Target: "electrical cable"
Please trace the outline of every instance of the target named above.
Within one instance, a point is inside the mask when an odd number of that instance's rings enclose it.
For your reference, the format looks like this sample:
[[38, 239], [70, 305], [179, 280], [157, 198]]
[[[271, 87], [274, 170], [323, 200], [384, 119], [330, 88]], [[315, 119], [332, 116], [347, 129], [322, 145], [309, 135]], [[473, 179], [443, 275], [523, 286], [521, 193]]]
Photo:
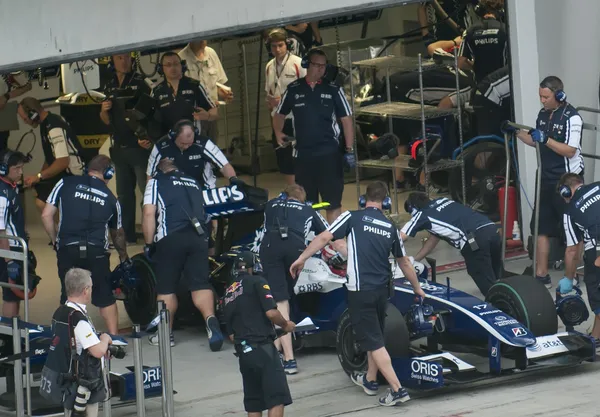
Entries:
[[[83, 73], [80, 68], [79, 63], [80, 62], [76, 61], [76, 65], [78, 69], [81, 79], [83, 85], [87, 95], [94, 103], [98, 104], [102, 103], [102, 100], [98, 100], [93, 97], [90, 93], [86, 84]], [[86, 61], [87, 63], [87, 61], [88, 60], [84, 61], [84, 66]]]
[[32, 129], [22, 135], [16, 147], [15, 151], [19, 151], [20, 148], [23, 141], [26, 136], [30, 134], [33, 135], [34, 140], [32, 145], [29, 151], [25, 154], [29, 162], [30, 161], [32, 160], [32, 153], [35, 148], [37, 141], [37, 137], [33, 130], [34, 129]]
[[[155, 76], [157, 74], [159, 65], [160, 57], [160, 52], [156, 52], [156, 61], [154, 67], [154, 71], [150, 74], [146, 73], [143, 69], [141, 63], [141, 53], [136, 51], [135, 56], [135, 61], [137, 69], [140, 73], [142, 75], [146, 78], [150, 78]], [[150, 58], [150, 62], [152, 63], [152, 58]]]

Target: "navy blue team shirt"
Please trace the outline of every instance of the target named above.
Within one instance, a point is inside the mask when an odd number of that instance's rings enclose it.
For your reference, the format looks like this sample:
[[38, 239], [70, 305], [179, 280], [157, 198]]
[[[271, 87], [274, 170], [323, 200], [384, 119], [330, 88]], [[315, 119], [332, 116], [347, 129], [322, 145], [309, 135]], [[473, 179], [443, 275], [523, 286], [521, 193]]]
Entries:
[[400, 231], [408, 236], [415, 237], [418, 232], [422, 230], [426, 230], [458, 249], [462, 249], [467, 242], [467, 235], [474, 232], [480, 228], [495, 225], [487, 217], [465, 206], [447, 198], [439, 198], [431, 201], [427, 207], [413, 214], [411, 220], [406, 223]]
[[[17, 236], [26, 239], [25, 222], [24, 213], [20, 201], [18, 188], [16, 184], [12, 184], [0, 179], [0, 230], [4, 230], [6, 235], [11, 236]], [[16, 240], [10, 239], [9, 242], [10, 247], [19, 247], [22, 245]]]
[[362, 210], [343, 212], [327, 229], [333, 234], [334, 240], [347, 238], [348, 257], [347, 266], [348, 283], [346, 284], [348, 291], [366, 291], [380, 289], [388, 285], [392, 272], [389, 257], [391, 253], [395, 258], [407, 256], [398, 230], [394, 224], [386, 218], [382, 211], [376, 208], [369, 207]]
[[115, 230], [122, 228], [121, 208], [117, 199], [112, 193], [104, 181], [94, 176], [69, 176], [62, 179], [55, 185], [46, 202], [60, 209], [60, 218], [57, 239], [58, 248], [76, 244], [85, 239], [89, 245], [108, 248], [108, 228]]
[[564, 228], [566, 237], [567, 246], [574, 246], [583, 240], [585, 250], [596, 248], [600, 235], [600, 182], [596, 182], [590, 184], [581, 186], [574, 192], [563, 217]]

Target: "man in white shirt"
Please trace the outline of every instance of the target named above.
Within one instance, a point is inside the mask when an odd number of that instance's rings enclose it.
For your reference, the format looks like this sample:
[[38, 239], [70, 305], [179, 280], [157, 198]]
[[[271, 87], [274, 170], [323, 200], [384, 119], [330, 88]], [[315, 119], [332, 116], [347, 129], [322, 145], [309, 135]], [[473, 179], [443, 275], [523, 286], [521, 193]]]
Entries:
[[[233, 101], [233, 94], [231, 90], [217, 85], [219, 84], [224, 85], [228, 80], [218, 55], [214, 49], [207, 46], [207, 40], [200, 40], [191, 42], [178, 53], [181, 59], [186, 61], [187, 70], [184, 75], [200, 82], [213, 102], [217, 104], [220, 98], [228, 102]], [[202, 121], [202, 132], [214, 141], [218, 143], [218, 130], [217, 121]]]
[[[273, 116], [283, 94], [290, 83], [306, 75], [306, 69], [302, 68], [301, 63], [301, 58], [291, 53], [290, 49], [290, 41], [285, 30], [280, 28], [270, 30], [267, 40], [270, 46], [274, 58], [267, 63], [265, 70], [265, 89], [267, 96], [267, 106]], [[295, 183], [294, 169], [294, 148], [290, 146], [278, 149], [278, 144], [273, 132], [272, 139], [273, 144], [276, 149], [276, 154], [279, 171], [284, 177], [287, 185], [291, 185]], [[291, 112], [286, 117], [283, 132], [286, 136], [294, 137], [293, 113]]]

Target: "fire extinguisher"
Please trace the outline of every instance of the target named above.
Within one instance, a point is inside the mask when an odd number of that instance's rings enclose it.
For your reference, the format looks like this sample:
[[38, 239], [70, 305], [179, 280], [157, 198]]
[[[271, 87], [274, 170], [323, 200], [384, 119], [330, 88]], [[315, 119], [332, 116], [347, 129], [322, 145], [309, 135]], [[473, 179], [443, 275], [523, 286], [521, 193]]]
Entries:
[[[512, 186], [508, 186], [508, 200], [507, 209], [506, 224], [503, 224], [504, 238], [510, 241], [513, 237], [513, 226], [518, 219], [517, 216], [517, 192], [516, 187]], [[504, 211], [505, 187], [501, 187], [498, 191], [498, 198], [500, 210], [500, 217], [503, 221], [504, 217]]]

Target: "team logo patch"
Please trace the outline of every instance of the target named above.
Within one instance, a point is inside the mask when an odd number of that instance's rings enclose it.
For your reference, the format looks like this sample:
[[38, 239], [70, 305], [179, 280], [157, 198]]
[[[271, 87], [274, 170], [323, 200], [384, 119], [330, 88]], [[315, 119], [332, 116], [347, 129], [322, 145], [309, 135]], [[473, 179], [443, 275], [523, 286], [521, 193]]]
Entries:
[[266, 294], [265, 297], [266, 298], [270, 298], [271, 299], [274, 297], [270, 294]]
[[269, 285], [263, 285], [263, 288], [267, 290], [271, 290], [270, 289]]

